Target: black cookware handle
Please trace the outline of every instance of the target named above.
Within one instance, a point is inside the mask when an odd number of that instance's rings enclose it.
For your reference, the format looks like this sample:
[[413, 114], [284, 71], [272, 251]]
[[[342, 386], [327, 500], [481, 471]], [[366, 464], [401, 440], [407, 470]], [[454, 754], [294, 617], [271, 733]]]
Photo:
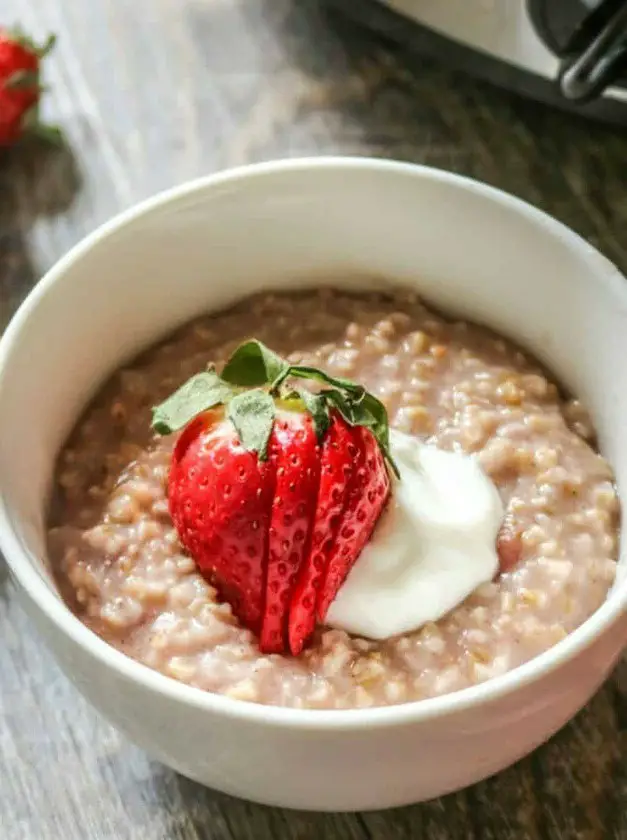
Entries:
[[627, 70], [627, 1], [616, 9], [597, 34], [595, 34], [579, 54], [565, 58], [560, 69], [559, 82], [562, 93], [570, 101], [583, 103], [599, 96]]

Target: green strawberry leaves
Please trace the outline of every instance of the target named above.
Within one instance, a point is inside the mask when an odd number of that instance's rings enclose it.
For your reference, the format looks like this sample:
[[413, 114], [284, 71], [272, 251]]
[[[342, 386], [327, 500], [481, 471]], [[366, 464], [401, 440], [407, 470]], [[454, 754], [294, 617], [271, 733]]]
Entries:
[[245, 449], [257, 452], [260, 460], [266, 460], [268, 444], [272, 430], [275, 417], [275, 404], [273, 399], [267, 392], [260, 389], [256, 389], [241, 393], [231, 399], [228, 405], [227, 415], [233, 424]]
[[35, 51], [37, 56], [40, 60], [46, 57], [52, 51], [56, 44], [57, 40], [56, 34], [52, 33], [46, 37], [44, 42], [38, 45], [35, 45]]
[[317, 438], [321, 440], [324, 436], [330, 425], [330, 417], [329, 404], [327, 398], [322, 394], [315, 394], [305, 389], [295, 392], [297, 398], [301, 400], [309, 413], [311, 414]]
[[223, 380], [237, 386], [244, 387], [253, 387], [272, 384], [286, 375], [290, 368], [289, 362], [283, 359], [257, 340], [251, 340], [239, 346], [228, 360], [221, 374]]
[[3, 87], [7, 90], [27, 90], [32, 89], [39, 90], [39, 74], [37, 71], [27, 70], [16, 70], [5, 82]]
[[[152, 427], [158, 434], [169, 434], [182, 428], [199, 414], [222, 405], [226, 407], [227, 416], [234, 426], [243, 445], [247, 450], [257, 452], [261, 461], [267, 457], [267, 449], [276, 414], [275, 399], [281, 400], [289, 409], [307, 411], [311, 416], [318, 439], [322, 440], [331, 422], [331, 409], [335, 410], [351, 425], [363, 426], [371, 431], [395, 475], [399, 478], [399, 472], [390, 452], [388, 415], [383, 403], [352, 380], [334, 377], [312, 366], [293, 365], [256, 340], [250, 340], [239, 346], [226, 363], [219, 376], [213, 368], [195, 375], [164, 402], [153, 409]], [[316, 393], [306, 389], [286, 390], [285, 382], [290, 378], [311, 381], [327, 386]]]
[[14, 42], [41, 60], [47, 56], [52, 51], [56, 44], [57, 40], [56, 34], [50, 33], [42, 43], [37, 42], [22, 29], [19, 27], [14, 27], [2, 31], [9, 40]]
[[[395, 475], [399, 477], [398, 469], [391, 455], [389, 440], [389, 424], [386, 407], [373, 395], [366, 391], [364, 387], [348, 379], [333, 377], [315, 367], [293, 365], [285, 375], [320, 382], [332, 387], [320, 391], [317, 397], [326, 403], [326, 416], [328, 417], [329, 406], [334, 406], [350, 425], [359, 425], [370, 429], [380, 446]], [[306, 402], [303, 389], [299, 394], [316, 422], [316, 415]], [[320, 416], [321, 408], [316, 403], [316, 410]], [[329, 423], [319, 436], [323, 435]]]
[[153, 409], [152, 428], [161, 435], [167, 435], [182, 428], [199, 414], [216, 407], [229, 401], [236, 392], [211, 369], [193, 376], [163, 403]]

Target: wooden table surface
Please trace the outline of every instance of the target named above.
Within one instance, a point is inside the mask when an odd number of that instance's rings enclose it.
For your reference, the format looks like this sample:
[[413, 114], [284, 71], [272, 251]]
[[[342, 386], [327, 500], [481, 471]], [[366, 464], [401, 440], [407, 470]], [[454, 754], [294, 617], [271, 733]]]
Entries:
[[[164, 188], [229, 165], [281, 156], [336, 152], [379, 155], [426, 163], [474, 176], [521, 196], [567, 222], [627, 270], [627, 133], [577, 120], [460, 77], [424, 61], [403, 62], [352, 24], [325, 14], [314, 0], [1, 0], [0, 17], [38, 33], [53, 29], [61, 39], [49, 65], [46, 113], [64, 128], [70, 151], [28, 147], [0, 158], [0, 318], [3, 326], [40, 275], [71, 245], [121, 208]], [[296, 840], [375, 840], [627, 838], [627, 665], [622, 665], [608, 684], [569, 727], [520, 765], [470, 790], [434, 802], [392, 812], [355, 815], [311, 815], [258, 807], [208, 791], [151, 761], [95, 715], [59, 671], [22, 614], [14, 592], [0, 566], [0, 836], [4, 840]]]

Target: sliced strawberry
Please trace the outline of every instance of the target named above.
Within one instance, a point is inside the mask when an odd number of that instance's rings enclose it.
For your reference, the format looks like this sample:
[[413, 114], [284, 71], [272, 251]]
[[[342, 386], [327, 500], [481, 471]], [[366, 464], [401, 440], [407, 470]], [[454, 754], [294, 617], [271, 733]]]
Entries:
[[169, 479], [169, 495], [171, 515], [182, 544], [195, 559], [201, 571], [211, 578], [223, 598], [231, 604], [233, 611], [246, 626], [259, 633], [261, 628], [265, 594], [265, 570], [271, 505], [274, 491], [275, 467], [271, 461], [259, 461], [256, 454], [243, 448], [229, 423], [210, 412], [191, 422], [179, 438], [172, 460]]
[[[261, 651], [300, 653], [313, 631], [317, 617], [323, 620], [330, 604], [370, 536], [391, 490], [385, 459], [397, 476], [398, 471], [390, 454], [387, 413], [382, 403], [351, 380], [334, 378], [313, 367], [292, 365], [253, 339], [237, 348], [219, 375], [212, 367], [195, 375], [153, 411], [153, 427], [160, 435], [182, 430], [172, 456], [168, 488], [170, 513], [182, 544], [205, 575], [213, 581], [242, 623], [259, 635]], [[287, 381], [307, 379], [326, 386], [320, 390], [295, 390]]]
[[298, 655], [313, 632], [316, 621], [316, 606], [317, 594], [321, 587], [346, 499], [348, 486], [353, 467], [353, 457], [350, 452], [352, 436], [349, 426], [338, 414], [334, 414], [332, 422], [324, 439], [321, 449], [320, 485], [314, 519], [309, 557], [300, 572], [292, 599], [289, 621], [289, 646], [292, 653]]
[[320, 450], [311, 417], [303, 413], [285, 412], [277, 415], [270, 443], [270, 458], [276, 466], [276, 483], [270, 525], [265, 610], [259, 647], [265, 652], [280, 652], [285, 650], [287, 641], [286, 636], [291, 598], [298, 573], [308, 551], [320, 476]]
[[348, 450], [354, 461], [353, 471], [337, 535], [334, 540], [322, 585], [317, 597], [316, 612], [321, 623], [325, 620], [327, 612], [339, 589], [370, 537], [375, 525], [387, 502], [391, 490], [390, 480], [381, 451], [372, 433], [364, 427], [356, 426], [350, 429], [352, 440]]

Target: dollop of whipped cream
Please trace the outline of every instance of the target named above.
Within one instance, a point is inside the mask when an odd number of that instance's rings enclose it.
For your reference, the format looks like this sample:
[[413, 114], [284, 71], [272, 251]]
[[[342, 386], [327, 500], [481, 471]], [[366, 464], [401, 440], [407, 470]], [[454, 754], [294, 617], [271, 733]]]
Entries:
[[328, 611], [326, 624], [369, 639], [381, 640], [414, 630], [445, 615], [459, 604], [480, 585], [493, 579], [499, 564], [496, 548], [496, 538], [504, 513], [499, 494], [474, 457], [456, 452], [448, 452], [424, 444], [412, 437], [393, 430], [390, 435], [391, 452], [399, 467], [401, 479], [395, 482], [392, 497], [371, 538], [356, 562]]

